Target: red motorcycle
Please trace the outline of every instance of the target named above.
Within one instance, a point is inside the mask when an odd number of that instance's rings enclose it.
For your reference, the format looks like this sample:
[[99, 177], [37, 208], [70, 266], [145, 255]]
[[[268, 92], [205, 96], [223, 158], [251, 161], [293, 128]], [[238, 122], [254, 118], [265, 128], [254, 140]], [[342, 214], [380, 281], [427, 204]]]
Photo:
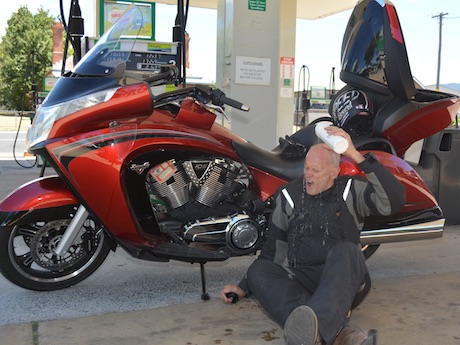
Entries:
[[[159, 87], [177, 83], [177, 67], [173, 64], [158, 66], [155, 62], [141, 63], [135, 53], [143, 43], [133, 41], [132, 33], [143, 13], [133, 5], [83, 58], [73, 71], [62, 76], [38, 110], [28, 134], [29, 152], [43, 156], [59, 175], [40, 178], [21, 186], [0, 203], [0, 271], [7, 279], [21, 287], [34, 290], [51, 290], [69, 287], [91, 275], [102, 263], [110, 251], [120, 247], [137, 259], [157, 261], [177, 260], [200, 263], [225, 260], [232, 256], [254, 254], [263, 243], [273, 195], [282, 184], [303, 174], [303, 156], [310, 145], [318, 141], [313, 126], [308, 126], [281, 141], [273, 151], [267, 151], [241, 138], [216, 122], [216, 115], [225, 115], [224, 105], [249, 110], [242, 104], [226, 97], [222, 91], [205, 86], [178, 88], [172, 91], [157, 93]], [[360, 149], [369, 150], [406, 185], [408, 203], [401, 212], [388, 217], [368, 217], [361, 236], [364, 251], [368, 257], [381, 243], [438, 237], [442, 235], [444, 224], [443, 214], [431, 192], [413, 168], [402, 159], [407, 148], [416, 141], [440, 131], [450, 124], [459, 107], [459, 100], [452, 95], [415, 88], [410, 71], [401, 29], [394, 7], [388, 2], [382, 6], [381, 1], [365, 0], [356, 6], [344, 35], [341, 78], [348, 84], [332, 99], [329, 120], [349, 132]], [[341, 174], [354, 175], [362, 172], [349, 160], [342, 157]]]

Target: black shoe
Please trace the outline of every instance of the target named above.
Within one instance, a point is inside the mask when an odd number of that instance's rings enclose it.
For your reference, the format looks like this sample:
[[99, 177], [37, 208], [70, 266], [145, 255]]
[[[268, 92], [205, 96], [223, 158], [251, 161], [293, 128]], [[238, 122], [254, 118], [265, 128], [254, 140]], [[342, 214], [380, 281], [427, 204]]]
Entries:
[[317, 318], [313, 310], [309, 307], [305, 305], [302, 305], [293, 310], [286, 321], [284, 329], [286, 345], [312, 345], [321, 344], [320, 337], [318, 331], [318, 323]]

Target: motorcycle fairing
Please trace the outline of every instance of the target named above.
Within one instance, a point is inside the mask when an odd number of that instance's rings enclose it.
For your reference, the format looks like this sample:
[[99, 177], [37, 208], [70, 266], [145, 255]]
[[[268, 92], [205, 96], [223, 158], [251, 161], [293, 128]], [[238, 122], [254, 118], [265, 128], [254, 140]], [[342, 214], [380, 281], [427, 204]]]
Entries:
[[[238, 159], [233, 150], [227, 146], [231, 141], [198, 133], [184, 127], [183, 132], [165, 124], [156, 129], [128, 124], [120, 124], [120, 129], [114, 130], [109, 128], [84, 134], [60, 141], [56, 140], [49, 143], [47, 149], [69, 182], [89, 207], [102, 221], [107, 228], [117, 236], [126, 240], [139, 241], [131, 234], [125, 233], [125, 229], [137, 228], [142, 237], [146, 235], [144, 226], [139, 225], [136, 217], [132, 217], [133, 209], [127, 196], [129, 192], [125, 183], [126, 169], [138, 161], [138, 157], [147, 152], [154, 154], [159, 164], [168, 154], [174, 157], [179, 155], [171, 153], [177, 151], [187, 155], [193, 155], [193, 151], [227, 156], [232, 159]], [[158, 224], [152, 223], [148, 230], [149, 234], [159, 234]], [[145, 194], [145, 187], [133, 190], [139, 198], [143, 198]]]
[[52, 90], [41, 105], [47, 107], [54, 106], [63, 102], [71, 101], [73, 99], [100, 91], [112, 88], [116, 88], [120, 86], [116, 78], [98, 77], [89, 78], [81, 77], [74, 77], [70, 78], [68, 73], [58, 79]]
[[29, 222], [50, 218], [62, 213], [64, 217], [69, 215], [68, 210], [75, 208], [78, 202], [74, 195], [58, 176], [50, 176], [31, 181], [21, 186], [7, 196], [0, 204], [0, 226], [13, 226], [18, 220]]
[[[449, 96], [435, 95], [439, 99], [428, 103], [413, 101], [402, 106], [395, 111], [390, 110], [394, 102], [386, 104], [381, 110], [380, 115], [376, 120], [374, 127], [379, 130], [378, 134], [382, 137], [387, 139], [394, 145], [397, 156], [402, 157], [412, 144], [419, 140], [430, 136], [446, 128], [455, 118], [460, 108], [460, 99], [452, 95]], [[384, 115], [391, 113], [391, 116]]]
[[[422, 239], [442, 237], [445, 220], [436, 200], [430, 192], [426, 184], [409, 164], [402, 159], [386, 152], [373, 150], [372, 152], [378, 161], [387, 168], [405, 185], [406, 191], [406, 203], [403, 209], [398, 213], [387, 216], [367, 216], [361, 233], [361, 244], [366, 245]], [[342, 157], [341, 162], [341, 175], [351, 175], [360, 174], [364, 176], [363, 172], [348, 158]]]
[[20, 210], [28, 211], [38, 208], [52, 208], [67, 205], [79, 204], [75, 197], [69, 189], [58, 176], [50, 176], [37, 179], [29, 182], [19, 187], [5, 198], [0, 205], [0, 212], [8, 212]]
[[[77, 133], [83, 133], [92, 130], [106, 128], [116, 121], [125, 122], [129, 123], [133, 118], [140, 117], [147, 117], [152, 113], [153, 107], [150, 90], [146, 84], [140, 84], [130, 85], [122, 88], [118, 88], [110, 100], [92, 107], [84, 109], [56, 121], [48, 137], [48, 140], [61, 137], [70, 136]], [[74, 84], [79, 82], [79, 78], [70, 78], [67, 83], [67, 88], [73, 89]], [[79, 94], [74, 94], [74, 97], [79, 96]]]
[[191, 100], [186, 100], [182, 102], [181, 107], [179, 111], [175, 120], [178, 124], [200, 129], [209, 130], [214, 124], [216, 117], [216, 115], [199, 106], [195, 101]]
[[[362, 151], [363, 154], [367, 152], [372, 152], [376, 159], [399, 179], [406, 186], [406, 204], [404, 208], [404, 213], [409, 213], [418, 209], [429, 209], [439, 206], [433, 195], [429, 191], [429, 189], [425, 183], [411, 166], [406, 161], [386, 152], [380, 151]], [[363, 174], [350, 159], [343, 157], [341, 159], [341, 175], [353, 175], [357, 173]]]

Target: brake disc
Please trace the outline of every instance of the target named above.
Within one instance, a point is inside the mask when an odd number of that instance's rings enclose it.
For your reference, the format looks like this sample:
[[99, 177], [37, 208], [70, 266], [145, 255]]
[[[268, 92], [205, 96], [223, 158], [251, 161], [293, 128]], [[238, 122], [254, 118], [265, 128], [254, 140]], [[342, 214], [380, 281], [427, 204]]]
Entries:
[[30, 241], [30, 253], [32, 258], [36, 264], [43, 268], [54, 271], [63, 270], [72, 266], [77, 260], [83, 256], [85, 251], [82, 246], [82, 241], [72, 245], [63, 257], [56, 254], [55, 250], [70, 222], [70, 220], [55, 220], [47, 223], [39, 229]]

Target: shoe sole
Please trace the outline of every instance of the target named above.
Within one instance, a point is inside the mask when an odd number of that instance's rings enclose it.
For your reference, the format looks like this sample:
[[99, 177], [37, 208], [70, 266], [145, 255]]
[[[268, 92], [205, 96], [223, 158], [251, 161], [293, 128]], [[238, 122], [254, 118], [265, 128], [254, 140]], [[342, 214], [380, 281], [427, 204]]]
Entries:
[[302, 305], [293, 310], [286, 321], [284, 329], [286, 345], [315, 345], [316, 338], [318, 331], [318, 323], [317, 318], [313, 310], [309, 306]]
[[360, 344], [362, 345], [377, 345], [377, 331], [374, 329], [372, 329], [368, 331], [368, 335], [366, 339]]

